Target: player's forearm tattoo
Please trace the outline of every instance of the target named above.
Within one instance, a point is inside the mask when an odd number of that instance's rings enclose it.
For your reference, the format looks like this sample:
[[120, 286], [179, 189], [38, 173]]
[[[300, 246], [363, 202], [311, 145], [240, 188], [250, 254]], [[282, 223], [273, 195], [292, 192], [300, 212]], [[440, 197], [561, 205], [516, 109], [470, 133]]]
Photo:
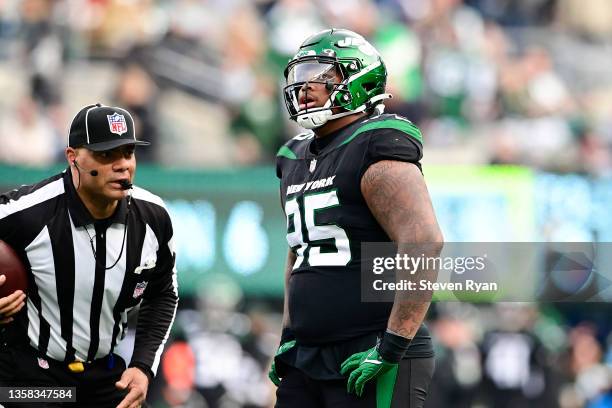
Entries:
[[388, 325], [389, 329], [404, 337], [412, 338], [418, 330], [427, 311], [429, 306], [429, 302], [422, 302], [408, 301], [406, 302], [396, 301], [389, 320]]
[[[399, 254], [438, 256], [442, 247], [442, 236], [438, 226], [426, 186], [418, 168], [412, 164], [394, 161], [382, 161], [371, 165], [361, 179], [361, 190], [371, 212], [392, 240], [398, 244]], [[388, 326], [393, 331], [405, 337], [413, 337], [421, 325], [430, 303], [432, 292], [421, 292], [410, 294], [397, 291]], [[435, 280], [437, 271], [421, 270], [413, 274], [397, 271], [397, 279], [426, 279]]]

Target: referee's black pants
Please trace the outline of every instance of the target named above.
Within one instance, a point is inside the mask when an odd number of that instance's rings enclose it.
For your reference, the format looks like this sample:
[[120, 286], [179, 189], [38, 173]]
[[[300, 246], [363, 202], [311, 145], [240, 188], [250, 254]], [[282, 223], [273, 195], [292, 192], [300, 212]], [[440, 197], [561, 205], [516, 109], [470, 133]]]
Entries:
[[53, 408], [57, 407], [86, 408], [115, 408], [122, 400], [128, 391], [116, 389], [115, 384], [120, 378], [126, 367], [125, 361], [115, 353], [113, 367], [109, 366], [108, 358], [99, 359], [85, 365], [85, 371], [78, 373], [74, 373], [62, 362], [49, 359], [39, 362], [36, 350], [30, 347], [20, 347], [0, 345], [0, 386], [13, 388], [26, 387], [76, 387], [76, 402], [67, 402], [63, 403], [53, 402], [22, 403], [0, 402], [5, 408], [14, 407]]
[[[423, 408], [430, 383], [434, 370], [434, 357], [431, 358], [405, 359], [400, 362], [396, 377], [390, 381], [388, 377], [384, 379], [384, 384], [376, 380], [372, 380], [366, 383], [362, 397], [347, 393], [347, 380], [314, 380], [295, 368], [288, 366], [276, 393], [278, 399], [275, 408]], [[391, 400], [390, 407], [382, 402]]]

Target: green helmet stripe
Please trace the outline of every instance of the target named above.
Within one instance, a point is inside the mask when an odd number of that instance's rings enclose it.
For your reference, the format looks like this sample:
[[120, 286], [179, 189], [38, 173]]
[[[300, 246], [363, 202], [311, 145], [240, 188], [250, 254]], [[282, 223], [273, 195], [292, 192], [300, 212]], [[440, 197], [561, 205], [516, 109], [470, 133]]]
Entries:
[[297, 157], [296, 155], [291, 149], [286, 146], [282, 146], [277, 153], [276, 157], [283, 157], [294, 160], [298, 158]]
[[377, 61], [359, 72], [351, 76], [346, 80], [344, 80], [348, 83], [362, 76], [379, 67], [382, 65], [380, 61]]
[[385, 120], [368, 123], [358, 129], [340, 145], [344, 145], [349, 143], [359, 135], [365, 132], [376, 129], [393, 129], [398, 130], [408, 135], [416, 140], [421, 144], [423, 143], [421, 131], [415, 125], [407, 121], [398, 119], [388, 119]]

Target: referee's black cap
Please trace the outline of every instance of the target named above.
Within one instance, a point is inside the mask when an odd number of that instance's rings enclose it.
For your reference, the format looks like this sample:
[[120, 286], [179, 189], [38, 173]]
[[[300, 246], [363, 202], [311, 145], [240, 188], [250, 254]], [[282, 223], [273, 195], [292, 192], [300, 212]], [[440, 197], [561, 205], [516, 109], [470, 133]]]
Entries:
[[123, 145], [149, 145], [150, 143], [145, 141], [137, 140], [135, 135], [133, 118], [129, 112], [123, 108], [106, 106], [97, 103], [97, 104], [86, 106], [79, 111], [74, 118], [70, 126], [68, 146], [74, 148], [83, 147], [93, 151], [101, 151], [110, 150]]

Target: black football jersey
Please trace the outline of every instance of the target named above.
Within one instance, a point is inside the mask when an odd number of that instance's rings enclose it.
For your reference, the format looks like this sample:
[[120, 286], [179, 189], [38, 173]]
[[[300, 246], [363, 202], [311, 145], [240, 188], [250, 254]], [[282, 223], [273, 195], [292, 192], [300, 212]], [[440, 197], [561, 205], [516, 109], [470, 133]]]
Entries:
[[[287, 241], [297, 257], [289, 282], [289, 310], [291, 325], [299, 344], [314, 346], [348, 341], [386, 328], [392, 303], [366, 303], [361, 301], [361, 243], [391, 241], [369, 210], [360, 190], [360, 180], [370, 165], [381, 160], [396, 160], [413, 163], [420, 168], [422, 153], [422, 138], [419, 129], [407, 119], [396, 115], [384, 114], [363, 118], [319, 140], [315, 140], [313, 132], [299, 135], [287, 142], [277, 153], [277, 174], [281, 181], [281, 200], [287, 219]], [[428, 330], [423, 326], [413, 341], [408, 355], [425, 357], [433, 354]], [[322, 140], [326, 145], [320, 148]]]

